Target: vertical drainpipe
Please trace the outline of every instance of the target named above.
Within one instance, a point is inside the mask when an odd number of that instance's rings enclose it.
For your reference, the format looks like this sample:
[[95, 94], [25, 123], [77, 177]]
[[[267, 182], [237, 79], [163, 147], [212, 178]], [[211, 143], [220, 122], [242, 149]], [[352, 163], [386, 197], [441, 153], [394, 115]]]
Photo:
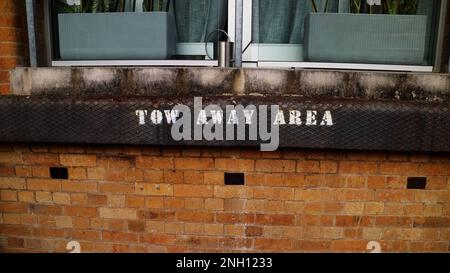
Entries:
[[235, 0], [235, 7], [236, 11], [235, 18], [235, 51], [234, 49], [235, 55], [235, 67], [237, 68], [241, 68], [242, 66], [242, 62], [243, 40], [243, 0]]
[[30, 67], [37, 67], [36, 42], [35, 21], [35, 1], [33, 0], [25, 0], [26, 4], [27, 27], [28, 34], [29, 50]]
[[444, 46], [444, 40], [445, 34], [446, 24], [447, 6], [448, 8], [447, 0], [441, 0], [440, 2], [439, 13], [439, 18], [437, 34], [436, 49], [434, 59], [434, 63], [433, 72], [441, 72], [443, 59], [442, 61]]

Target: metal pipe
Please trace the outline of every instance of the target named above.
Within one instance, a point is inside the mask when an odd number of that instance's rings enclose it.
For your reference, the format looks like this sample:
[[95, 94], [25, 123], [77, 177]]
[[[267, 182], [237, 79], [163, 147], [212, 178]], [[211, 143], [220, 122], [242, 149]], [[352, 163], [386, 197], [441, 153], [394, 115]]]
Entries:
[[235, 48], [234, 52], [235, 56], [234, 61], [235, 59], [235, 67], [240, 68], [242, 67], [242, 60], [243, 38], [243, 0], [235, 0], [236, 15], [235, 22]]
[[442, 61], [444, 46], [444, 41], [446, 24], [447, 6], [448, 8], [447, 0], [441, 0], [440, 2], [439, 13], [439, 17], [438, 28], [437, 33], [436, 48], [434, 59], [433, 72], [441, 72]]
[[35, 1], [33, 0], [26, 0], [26, 6], [27, 24], [28, 38], [29, 48], [29, 52], [30, 66], [32, 67], [36, 67], [37, 65], [36, 42], [35, 19]]

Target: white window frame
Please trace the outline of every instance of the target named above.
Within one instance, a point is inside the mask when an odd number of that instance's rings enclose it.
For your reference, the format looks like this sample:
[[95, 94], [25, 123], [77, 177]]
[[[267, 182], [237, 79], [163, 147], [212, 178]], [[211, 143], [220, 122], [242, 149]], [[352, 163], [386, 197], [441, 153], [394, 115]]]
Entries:
[[[393, 71], [420, 72], [433, 72], [435, 66], [400, 65], [378, 64], [348, 63], [336, 63], [314, 62], [279, 61], [269, 61], [259, 60], [261, 44], [253, 43], [248, 48], [243, 55], [243, 67], [275, 68], [323, 69], [333, 69], [356, 70], [370, 70]], [[253, 0], [244, 0], [244, 5], [243, 9], [244, 13], [243, 32], [243, 47], [245, 48], [251, 40], [252, 34], [252, 8]], [[440, 23], [439, 29], [442, 29], [442, 19]], [[438, 52], [440, 47], [438, 42], [437, 46]], [[446, 4], [447, 0], [443, 0], [442, 2]], [[288, 50], [296, 50], [292, 48]]]
[[[58, 67], [87, 66], [87, 67], [114, 66], [156, 66], [181, 67], [179, 66], [188, 67], [218, 67], [218, 60], [55, 60], [51, 59], [51, 66]], [[228, 33], [231, 41], [235, 41], [235, 0], [228, 0], [228, 25], [229, 29]], [[176, 45], [186, 48], [193, 45], [193, 43], [184, 43], [184, 45], [180, 44]], [[52, 31], [51, 25], [48, 19], [46, 28], [49, 33]], [[47, 10], [50, 10], [50, 0], [45, 0], [46, 2]], [[212, 43], [208, 45], [208, 47], [212, 53]], [[49, 42], [50, 49], [48, 52], [52, 53], [51, 47], [53, 44]]]

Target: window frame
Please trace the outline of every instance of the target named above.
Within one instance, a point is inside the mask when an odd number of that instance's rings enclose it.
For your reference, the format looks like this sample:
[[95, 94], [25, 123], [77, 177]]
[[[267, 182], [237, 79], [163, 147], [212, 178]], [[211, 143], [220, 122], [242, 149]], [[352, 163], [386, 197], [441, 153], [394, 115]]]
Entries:
[[[104, 66], [108, 67], [115, 66], [159, 66], [180, 67], [178, 66], [187, 67], [218, 67], [218, 60], [56, 60], [53, 48], [54, 42], [52, 24], [53, 21], [51, 9], [51, 0], [44, 0], [45, 16], [45, 26], [47, 50], [48, 56], [50, 56], [47, 62], [53, 67], [74, 67], [72, 66], [81, 67], [100, 67]], [[234, 22], [229, 22], [234, 20], [235, 9], [234, 0], [228, 0], [228, 27], [233, 26], [233, 30], [232, 33], [228, 32], [231, 41], [235, 41]], [[232, 15], [234, 19], [230, 19]]]
[[432, 64], [428, 66], [412, 65], [371, 64], [369, 63], [334, 63], [298, 61], [269, 61], [259, 60], [259, 56], [260, 44], [255, 43], [249, 44], [252, 39], [252, 20], [253, 22], [252, 10], [253, 0], [244, 0], [243, 13], [244, 11], [243, 33], [244, 49], [248, 44], [248, 48], [243, 55], [243, 67], [262, 68], [277, 68], [322, 69], [366, 70], [389, 71], [424, 72], [439, 72], [440, 68], [440, 60], [442, 55], [445, 32], [445, 20], [447, 9], [447, 0], [439, 0], [437, 13], [435, 14], [440, 17], [436, 19], [437, 25], [437, 30], [432, 44], [434, 55], [433, 53]]
[[[267, 68], [283, 68], [324, 69], [342, 69], [396, 71], [421, 72], [439, 72], [441, 67], [441, 60], [443, 53], [447, 8], [447, 0], [439, 0], [437, 15], [436, 32], [432, 45], [434, 50], [432, 65], [428, 66], [392, 65], [384, 64], [340, 63], [293, 62], [285, 61], [259, 61], [259, 44], [250, 44], [252, 35], [252, 8], [253, 0], [228, 0], [228, 31], [231, 42], [235, 42], [236, 38], [240, 38], [242, 42], [242, 47], [247, 50], [242, 54], [235, 51], [243, 61], [242, 67]], [[187, 66], [199, 66], [214, 67], [218, 66], [218, 60], [108, 60], [86, 61], [69, 61], [55, 60], [53, 52], [53, 41], [52, 24], [50, 0], [43, 0], [45, 18], [44, 22], [45, 28], [45, 36], [47, 48], [47, 64], [50, 66]], [[236, 3], [241, 3], [243, 12], [243, 21], [236, 23]], [[242, 25], [242, 31], [236, 32], [236, 25]], [[243, 33], [241, 37], [235, 37], [238, 33]]]

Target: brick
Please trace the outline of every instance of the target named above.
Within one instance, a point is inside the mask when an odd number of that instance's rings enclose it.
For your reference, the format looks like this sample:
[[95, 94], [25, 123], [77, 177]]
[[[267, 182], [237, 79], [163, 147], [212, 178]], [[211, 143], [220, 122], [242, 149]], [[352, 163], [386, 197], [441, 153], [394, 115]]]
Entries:
[[125, 196], [123, 195], [108, 195], [107, 198], [107, 206], [110, 207], [120, 208], [121, 207], [125, 207]]
[[320, 161], [320, 172], [322, 173], [333, 174], [337, 173], [338, 167], [337, 162], [333, 161], [327, 161], [324, 160]]
[[450, 175], [450, 168], [448, 164], [440, 164], [434, 163], [436, 164], [420, 164], [418, 168], [418, 173], [421, 175], [430, 176], [449, 175]]
[[174, 162], [173, 158], [153, 157], [143, 156], [141, 156], [136, 158], [136, 166], [137, 168], [148, 169], [173, 169], [174, 167]]
[[325, 213], [332, 213], [334, 214], [341, 213], [344, 208], [344, 203], [340, 202], [328, 202], [326, 203], [325, 204]]
[[145, 230], [145, 221], [128, 221], [128, 230], [132, 232], [144, 232]]
[[68, 234], [68, 236], [76, 240], [96, 241], [100, 241], [101, 236], [101, 232], [97, 231], [83, 230], [71, 230]]
[[222, 199], [218, 199], [208, 198], [207, 200], [206, 198], [204, 205], [206, 210], [219, 211], [223, 210], [224, 208], [224, 200]]
[[0, 189], [9, 189], [22, 190], [26, 188], [26, 186], [25, 179], [21, 178], [2, 177], [0, 177]]
[[258, 187], [254, 189], [254, 198], [257, 199], [280, 200], [294, 200], [294, 189], [292, 188], [269, 187], [268, 187]]
[[214, 167], [214, 160], [209, 158], [175, 158], [175, 168], [178, 170], [212, 170]]
[[382, 227], [382, 226], [397, 227], [411, 227], [413, 222], [412, 218], [408, 217], [387, 216], [386, 216], [377, 216], [376, 219], [376, 225]]
[[149, 197], [145, 199], [145, 207], [148, 208], [152, 208], [150, 209], [156, 208], [154, 209], [164, 208], [164, 198], [162, 197]]
[[358, 189], [367, 187], [366, 186], [366, 177], [364, 176], [350, 176], [346, 178], [346, 187], [349, 188], [358, 188]]
[[180, 234], [184, 233], [185, 228], [184, 227], [184, 223], [178, 222], [172, 222], [168, 223], [165, 223], [165, 228], [164, 226], [165, 233], [170, 234]]
[[252, 187], [240, 186], [235, 186], [237, 187], [231, 186], [215, 186], [214, 189], [214, 197], [219, 198], [253, 198], [254, 191]]
[[367, 241], [357, 240], [337, 240], [332, 242], [330, 248], [332, 251], [353, 252], [360, 252], [360, 253], [365, 251], [368, 242]]
[[75, 167], [68, 169], [69, 178], [72, 180], [83, 180], [87, 179], [87, 173], [85, 168]]
[[307, 175], [309, 176], [305, 176], [305, 188], [311, 189], [314, 188], [320, 188], [324, 187], [325, 181], [328, 180], [326, 176], [322, 175]]
[[185, 206], [185, 200], [182, 198], [178, 198], [168, 197], [164, 199], [164, 208], [169, 209], [183, 209]]
[[230, 224], [239, 224], [237, 223], [244, 224], [250, 224], [255, 223], [255, 215], [250, 213], [249, 214], [241, 213], [236, 213], [220, 212], [216, 214], [216, 221], [217, 223]]
[[32, 173], [33, 177], [38, 178], [50, 178], [50, 172], [49, 167], [37, 166], [39, 167], [32, 167]]
[[109, 181], [117, 181], [130, 182], [143, 181], [143, 174], [142, 170], [133, 168], [125, 169], [121, 168], [123, 169], [106, 169], [104, 175], [105, 179]]
[[204, 172], [204, 183], [210, 185], [220, 185], [224, 183], [224, 173], [222, 172]]
[[254, 243], [255, 247], [257, 250], [268, 251], [287, 251], [292, 250], [293, 246], [293, 244], [292, 240], [288, 239], [276, 239], [260, 238], [256, 238]]
[[40, 205], [32, 205], [31, 208], [31, 212], [32, 210], [35, 214], [50, 215], [61, 215], [62, 213], [62, 207], [57, 205], [44, 205], [38, 204]]
[[214, 236], [214, 235], [219, 236], [223, 235], [224, 231], [224, 226], [221, 224], [205, 224], [201, 226], [205, 227], [204, 228], [204, 233], [205, 235], [209, 235]]
[[96, 162], [97, 160], [95, 155], [89, 155], [69, 154], [61, 154], [60, 157], [60, 161], [61, 165], [72, 167], [92, 167], [96, 166]]
[[214, 193], [214, 187], [209, 185], [179, 185], [177, 184], [173, 186], [173, 190], [174, 196], [183, 197], [212, 197]]
[[258, 214], [257, 213], [255, 222], [256, 224], [267, 225], [289, 226], [295, 224], [295, 216], [293, 215], [286, 215], [288, 214], [282, 215], [284, 214], [270, 215]]
[[30, 166], [15, 166], [16, 177], [32, 177], [32, 167]]
[[26, 202], [31, 203], [35, 201], [34, 194], [34, 192], [28, 191], [19, 191], [18, 194], [18, 200], [21, 202]]
[[106, 241], [121, 242], [133, 243], [137, 243], [139, 238], [137, 234], [130, 233], [124, 232], [119, 232], [103, 231], [102, 234], [102, 240]]
[[383, 214], [384, 210], [384, 203], [380, 202], [369, 202], [364, 204], [364, 214], [367, 215], [378, 215]]
[[0, 197], [1, 201], [16, 201], [18, 200], [18, 196], [17, 191], [5, 190], [1, 190]]
[[52, 193], [50, 192], [37, 192], [35, 193], [36, 201], [39, 203], [51, 203], [52, 201]]
[[312, 203], [306, 203], [304, 207], [304, 213], [318, 214], [323, 213], [324, 209], [324, 205], [323, 203], [319, 203], [316, 202]]
[[108, 182], [102, 182], [98, 184], [98, 186], [99, 192], [104, 193], [121, 193], [125, 194], [130, 193], [134, 193], [135, 191], [135, 184], [131, 183]]
[[312, 160], [300, 160], [297, 162], [297, 166], [296, 171], [300, 173], [320, 173], [320, 161]]
[[296, 170], [296, 162], [292, 160], [257, 160], [256, 163], [255, 170], [261, 172], [295, 172]]
[[140, 208], [145, 207], [145, 197], [143, 196], [137, 196], [127, 195], [126, 198], [126, 206], [132, 208]]
[[88, 203], [89, 205], [98, 206], [105, 206], [107, 203], [107, 196], [105, 195], [100, 195], [90, 194], [92, 195], [88, 195]]
[[81, 181], [62, 181], [62, 191], [67, 192], [75, 192], [86, 193], [97, 192], [97, 183], [95, 182]]
[[[245, 177], [246, 185], [252, 186], [259, 185], [264, 185], [266, 180], [266, 176], [265, 174], [261, 174], [249, 173], [251, 174], [246, 174]], [[219, 185], [224, 184], [224, 177], [222, 174], [222, 179], [220, 183], [217, 184]], [[277, 176], [278, 179], [281, 176]], [[279, 183], [279, 182], [280, 181], [276, 182]]]
[[390, 162], [380, 163], [380, 172], [381, 174], [402, 175], [412, 175], [417, 174], [418, 165], [414, 163], [404, 163], [398, 162], [392, 163]]
[[215, 168], [218, 170], [229, 172], [249, 172], [254, 171], [255, 162], [254, 160], [244, 159], [215, 159]]
[[344, 236], [344, 229], [340, 227], [323, 227], [321, 231], [321, 237], [324, 239], [342, 239]]
[[142, 183], [140, 184], [136, 184], [136, 194], [142, 195], [153, 196], [173, 196], [174, 194], [174, 187], [173, 185], [165, 184], [152, 184]]
[[96, 217], [97, 215], [97, 208], [87, 207], [75, 206], [71, 205], [73, 206], [65, 206], [63, 207], [65, 216], [69, 216], [88, 217]]
[[131, 168], [135, 167], [135, 157], [133, 156], [101, 156], [97, 158], [97, 166], [107, 168]]
[[363, 162], [353, 161], [343, 161], [339, 162], [339, 171], [340, 173], [351, 174], [366, 174], [364, 175], [371, 174], [376, 174], [378, 171], [378, 164], [376, 163]]
[[164, 173], [164, 183], [169, 184], [182, 184], [184, 181], [184, 173], [181, 171], [169, 170], [165, 170]]
[[84, 193], [71, 193], [70, 196], [71, 203], [74, 205], [87, 205], [88, 203], [88, 195]]
[[331, 241], [327, 240], [301, 240], [295, 242], [294, 247], [296, 250], [309, 251], [329, 251], [331, 243]]
[[51, 166], [51, 165], [55, 166], [59, 165], [59, 160], [58, 156], [54, 154], [36, 153], [24, 153], [23, 155], [23, 159], [24, 163], [28, 164], [37, 165], [44, 165]]
[[180, 211], [176, 213], [176, 219], [179, 221], [186, 222], [190, 222], [199, 223], [197, 222], [206, 223], [210, 223], [214, 221], [214, 214], [212, 213], [207, 212], [191, 211]]
[[72, 217], [66, 216], [57, 216], [56, 218], [55, 216], [55, 221], [57, 229], [58, 228], [73, 228]]
[[203, 172], [195, 171], [185, 171], [184, 173], [183, 180], [185, 184], [203, 184], [204, 182], [204, 177]]
[[204, 205], [205, 203], [203, 198], [186, 198], [185, 201], [185, 207], [186, 209], [195, 210], [200, 210], [204, 208]]
[[132, 220], [136, 220], [137, 218], [137, 213], [135, 209], [115, 208], [99, 208], [99, 213], [100, 217], [108, 219], [115, 219]]
[[405, 204], [403, 207], [404, 214], [411, 216], [420, 216], [424, 214], [424, 208], [423, 204]]
[[164, 172], [160, 170], [145, 170], [143, 176], [143, 180], [144, 182], [153, 183], [163, 183], [164, 181]]
[[57, 192], [61, 191], [61, 182], [60, 180], [42, 179], [34, 179], [31, 178], [27, 179], [27, 189], [29, 190], [40, 191], [44, 191]]
[[295, 200], [302, 201], [331, 201], [335, 200], [335, 195], [333, 191], [323, 190], [298, 190], [298, 188], [295, 192]]
[[21, 215], [19, 214], [9, 214], [5, 213], [4, 215], [3, 213], [3, 224], [14, 225], [20, 225], [21, 223]]
[[249, 237], [257, 237], [262, 236], [263, 232], [263, 231], [262, 227], [258, 226], [247, 226], [245, 229], [245, 235]]
[[244, 226], [232, 225], [225, 225], [224, 228], [224, 234], [227, 236], [236, 237], [240, 237], [245, 235], [245, 228]]
[[22, 155], [21, 153], [11, 152], [0, 152], [0, 164], [21, 164], [22, 162]]
[[104, 168], [87, 168], [87, 178], [90, 180], [101, 180], [105, 179], [105, 175], [106, 171]]
[[0, 165], [0, 177], [8, 177], [15, 176], [15, 168], [12, 166], [5, 166], [1, 164]]

